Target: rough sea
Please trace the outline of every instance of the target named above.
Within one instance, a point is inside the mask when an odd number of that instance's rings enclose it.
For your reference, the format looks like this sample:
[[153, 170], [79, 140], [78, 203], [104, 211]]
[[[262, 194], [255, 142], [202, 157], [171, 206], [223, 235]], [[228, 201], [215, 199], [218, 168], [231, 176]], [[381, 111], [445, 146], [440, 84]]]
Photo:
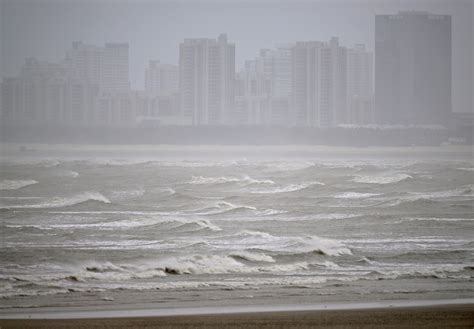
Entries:
[[2, 152], [0, 183], [0, 308], [77, 306], [155, 303], [164, 306], [270, 303], [364, 300], [474, 298], [474, 159], [470, 148], [394, 149], [300, 148], [296, 149], [224, 147], [127, 147], [125, 152], [121, 148], [68, 146], [25, 149], [5, 145]]

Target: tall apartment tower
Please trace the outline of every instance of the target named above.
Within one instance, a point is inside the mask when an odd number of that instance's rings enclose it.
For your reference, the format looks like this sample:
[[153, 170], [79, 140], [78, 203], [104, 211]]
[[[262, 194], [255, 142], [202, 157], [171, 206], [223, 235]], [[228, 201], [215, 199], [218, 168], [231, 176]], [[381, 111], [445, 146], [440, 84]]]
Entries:
[[297, 42], [292, 51], [292, 115], [293, 125], [300, 126], [312, 126], [321, 127], [330, 126], [347, 121], [346, 104], [346, 49], [339, 46], [337, 38], [333, 38], [328, 42], [311, 41], [307, 42]]
[[177, 92], [179, 88], [179, 67], [176, 65], [167, 64], [163, 64], [155, 60], [151, 60], [149, 64], [145, 71], [145, 90], [147, 94], [151, 96], [168, 95]]
[[347, 81], [347, 101], [348, 123], [361, 125], [373, 123], [373, 53], [366, 50], [364, 44], [358, 44], [351, 48], [347, 48], [347, 73], [346, 77]]
[[128, 43], [106, 43], [104, 49], [103, 71], [101, 73], [102, 77], [102, 86], [103, 90], [113, 92], [126, 92], [130, 91], [129, 70], [129, 47]]
[[216, 39], [186, 39], [180, 45], [179, 67], [180, 71], [179, 75], [181, 112], [185, 116], [192, 116], [193, 125], [214, 125], [229, 124], [234, 102], [235, 60], [235, 45], [227, 42], [227, 36], [223, 33]]
[[434, 124], [447, 125], [451, 107], [451, 15], [436, 15], [425, 12], [400, 12], [395, 15], [376, 15], [375, 20], [375, 101], [376, 121], [381, 124]]
[[130, 90], [129, 73], [129, 48], [128, 43], [107, 43], [103, 46], [88, 45], [81, 42], [73, 42], [72, 47], [66, 54], [66, 66], [71, 74], [92, 84], [98, 85], [101, 92], [109, 93], [126, 92]]

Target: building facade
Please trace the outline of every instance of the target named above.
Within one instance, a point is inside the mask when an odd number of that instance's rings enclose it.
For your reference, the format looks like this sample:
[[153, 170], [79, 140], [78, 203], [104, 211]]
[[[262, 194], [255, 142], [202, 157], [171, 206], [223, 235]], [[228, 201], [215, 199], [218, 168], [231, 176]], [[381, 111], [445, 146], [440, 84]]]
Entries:
[[179, 67], [180, 71], [179, 76], [181, 113], [183, 116], [192, 117], [193, 125], [221, 125], [230, 123], [233, 110], [234, 102], [235, 64], [235, 44], [228, 43], [226, 35], [222, 34], [216, 39], [186, 39], [180, 44], [179, 61]]
[[346, 101], [346, 48], [339, 46], [338, 38], [333, 38], [328, 42], [313, 41], [303, 42], [297, 42], [292, 51], [292, 110], [291, 117], [293, 126], [326, 127], [347, 122]]
[[103, 46], [88, 45], [81, 42], [73, 42], [71, 49], [66, 52], [65, 66], [70, 74], [91, 84], [98, 85], [101, 93], [122, 93], [130, 91], [129, 70], [129, 48], [128, 43], [107, 43]]
[[152, 96], [169, 95], [177, 93], [179, 89], [179, 68], [177, 65], [165, 64], [159, 62], [161, 61], [151, 60], [149, 64], [145, 71], [145, 91], [148, 95]]
[[381, 124], [400, 124], [404, 125], [421, 124], [430, 124], [447, 125], [451, 109], [451, 15], [434, 15], [427, 12], [411, 12], [400, 12], [395, 15], [376, 15], [375, 20], [375, 101], [376, 121]]
[[347, 71], [346, 77], [347, 81], [347, 102], [348, 124], [365, 125], [373, 123], [373, 54], [365, 49], [365, 45], [358, 44], [353, 47], [347, 49], [347, 61], [346, 65]]

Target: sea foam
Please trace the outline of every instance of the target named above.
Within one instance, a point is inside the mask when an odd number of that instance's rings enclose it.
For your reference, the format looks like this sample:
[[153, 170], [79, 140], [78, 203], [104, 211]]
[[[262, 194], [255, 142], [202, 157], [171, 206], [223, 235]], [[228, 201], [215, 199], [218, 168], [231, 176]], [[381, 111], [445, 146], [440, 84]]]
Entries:
[[15, 190], [28, 186], [36, 184], [38, 184], [38, 181], [34, 180], [4, 180], [0, 182], [0, 190]]

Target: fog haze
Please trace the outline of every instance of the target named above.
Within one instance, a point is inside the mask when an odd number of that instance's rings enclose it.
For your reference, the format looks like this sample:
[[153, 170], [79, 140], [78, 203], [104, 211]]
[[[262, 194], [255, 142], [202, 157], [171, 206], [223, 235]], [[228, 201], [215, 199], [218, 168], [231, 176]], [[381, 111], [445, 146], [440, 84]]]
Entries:
[[230, 40], [236, 44], [236, 69], [242, 68], [245, 60], [255, 58], [260, 48], [271, 48], [278, 44], [302, 40], [327, 40], [333, 36], [339, 37], [341, 43], [348, 46], [358, 43], [365, 44], [372, 52], [374, 48], [374, 14], [392, 14], [399, 11], [416, 10], [429, 11], [435, 14], [452, 15], [453, 73], [453, 111], [464, 112], [472, 108], [472, 30], [473, 2], [468, 0], [460, 1], [266, 1], [72, 1], [16, 1], [2, 0], [1, 4], [2, 76], [16, 76], [26, 57], [36, 57], [41, 60], [56, 62], [64, 58], [65, 49], [69, 48], [72, 41], [82, 41], [88, 44], [103, 44], [107, 42], [128, 42], [130, 46], [130, 78], [133, 88], [143, 89], [143, 73], [149, 60], [157, 59], [164, 63], [177, 64], [180, 42], [185, 38], [213, 38], [220, 33], [227, 33]]

